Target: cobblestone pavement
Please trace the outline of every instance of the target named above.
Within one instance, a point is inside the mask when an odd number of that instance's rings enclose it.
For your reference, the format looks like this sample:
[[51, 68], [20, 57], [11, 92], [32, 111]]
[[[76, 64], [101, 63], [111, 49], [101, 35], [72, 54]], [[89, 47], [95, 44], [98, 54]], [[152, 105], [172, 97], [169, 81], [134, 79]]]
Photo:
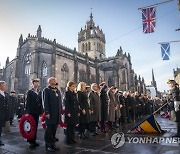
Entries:
[[[80, 139], [78, 135], [76, 135], [76, 138], [77, 144], [73, 145], [67, 145], [65, 141], [65, 137], [63, 128], [58, 128], [56, 136], [60, 139], [59, 140], [56, 144], [56, 146], [60, 148], [60, 149], [61, 150], [54, 153], [71, 154], [82, 154], [84, 153], [89, 154], [93, 153], [94, 154], [104, 154], [102, 153], [109, 154], [117, 153], [126, 154], [152, 154], [180, 154], [180, 147], [178, 143], [164, 143], [160, 144], [154, 143], [149, 144], [141, 143], [129, 143], [127, 139], [125, 143], [123, 146], [116, 149], [112, 145], [110, 140], [113, 134], [117, 132], [124, 132], [125, 134], [125, 138], [130, 137], [145, 137], [149, 136], [154, 137], [160, 137], [159, 135], [158, 134], [144, 135], [132, 135], [125, 133], [136, 123], [132, 123], [124, 126], [120, 126], [118, 129], [105, 134], [104, 133], [94, 137], [89, 135], [89, 139], [83, 140]], [[0, 147], [0, 154], [40, 154], [49, 153], [45, 151], [44, 135], [44, 131], [39, 123], [37, 142], [41, 145], [37, 148], [33, 149], [29, 148], [28, 144], [27, 143], [20, 135], [16, 120], [15, 119], [15, 123], [16, 127], [11, 127], [11, 132], [5, 133], [3, 133], [2, 138], [2, 140], [5, 144], [5, 146]], [[167, 119], [164, 119], [157, 116], [157, 120], [162, 128], [163, 129], [167, 130], [167, 132], [161, 136], [162, 137], [171, 137], [176, 131], [176, 127], [175, 123]]]

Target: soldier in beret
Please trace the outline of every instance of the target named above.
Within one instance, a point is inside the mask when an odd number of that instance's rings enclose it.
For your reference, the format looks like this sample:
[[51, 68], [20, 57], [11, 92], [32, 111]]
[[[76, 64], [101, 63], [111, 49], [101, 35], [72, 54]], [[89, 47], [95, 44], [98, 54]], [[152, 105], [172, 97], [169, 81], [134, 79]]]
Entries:
[[1, 140], [2, 128], [3, 127], [5, 126], [5, 122], [9, 120], [9, 97], [8, 93], [4, 92], [6, 91], [6, 82], [4, 81], [0, 81], [0, 146], [3, 146], [4, 145]]

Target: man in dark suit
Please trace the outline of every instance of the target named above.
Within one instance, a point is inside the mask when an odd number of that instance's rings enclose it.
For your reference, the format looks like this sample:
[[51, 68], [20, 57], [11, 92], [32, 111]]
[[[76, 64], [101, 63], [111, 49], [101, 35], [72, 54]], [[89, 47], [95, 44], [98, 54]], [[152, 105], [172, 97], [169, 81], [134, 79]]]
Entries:
[[44, 107], [44, 111], [46, 115], [46, 117], [45, 124], [46, 122], [45, 138], [46, 150], [50, 152], [54, 152], [57, 150], [59, 150], [60, 149], [55, 146], [55, 142], [56, 138], [55, 138], [57, 126], [59, 123], [61, 119], [60, 119], [62, 104], [61, 95], [59, 90], [57, 89], [56, 84], [56, 78], [52, 77], [51, 76], [48, 80], [48, 87], [43, 90], [43, 95]]
[[1, 140], [2, 128], [3, 127], [5, 126], [5, 122], [9, 120], [9, 95], [5, 92], [6, 90], [6, 82], [4, 81], [0, 81], [0, 146], [3, 146], [4, 145]]
[[26, 141], [29, 142], [29, 146], [32, 147], [36, 147], [40, 145], [36, 142], [37, 126], [38, 128], [39, 115], [43, 113], [42, 104], [42, 95], [40, 90], [38, 89], [39, 85], [39, 79], [33, 79], [32, 82], [32, 89], [31, 89], [27, 92], [26, 103], [26, 112], [32, 116], [33, 116], [34, 119], [36, 123], [36, 133], [33, 139], [29, 140]]

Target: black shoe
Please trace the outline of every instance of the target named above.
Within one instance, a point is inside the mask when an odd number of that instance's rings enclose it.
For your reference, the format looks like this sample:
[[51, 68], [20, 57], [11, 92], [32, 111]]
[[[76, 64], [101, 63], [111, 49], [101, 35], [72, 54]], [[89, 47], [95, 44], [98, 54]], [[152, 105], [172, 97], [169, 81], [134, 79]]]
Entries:
[[51, 147], [47, 147], [46, 150], [46, 151], [51, 152], [55, 152], [55, 149]]
[[95, 133], [96, 135], [100, 135], [96, 132]]
[[75, 144], [76, 143], [78, 143], [74, 140], [70, 141]]
[[56, 151], [60, 151], [60, 148], [59, 148], [54, 145], [54, 146], [51, 147]]
[[35, 143], [29, 143], [29, 147], [32, 148], [36, 147]]
[[53, 141], [58, 142], [59, 140], [59, 139], [55, 137], [55, 140]]
[[4, 146], [5, 145], [1, 142], [0, 141], [0, 146]]
[[171, 137], [180, 137], [180, 134], [176, 133], [176, 134]]
[[80, 139], [85, 139], [87, 138], [83, 135], [80, 135]]
[[90, 135], [95, 136], [96, 136], [96, 133], [95, 132]]
[[83, 135], [86, 139], [90, 138], [84, 134]]
[[67, 144], [75, 144], [71, 141], [67, 141]]
[[39, 143], [35, 142], [34, 144], [37, 148], [39, 145]]

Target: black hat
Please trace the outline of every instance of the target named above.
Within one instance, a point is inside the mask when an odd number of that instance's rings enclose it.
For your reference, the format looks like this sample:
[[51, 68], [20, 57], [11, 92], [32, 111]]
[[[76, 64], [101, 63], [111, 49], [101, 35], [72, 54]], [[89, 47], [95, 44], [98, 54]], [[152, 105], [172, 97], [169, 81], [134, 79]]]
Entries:
[[32, 79], [32, 83], [41, 81], [37, 78], [36, 79]]
[[168, 79], [167, 84], [178, 84], [174, 81], [176, 80], [172, 80]]
[[16, 93], [13, 89], [10, 93]]

